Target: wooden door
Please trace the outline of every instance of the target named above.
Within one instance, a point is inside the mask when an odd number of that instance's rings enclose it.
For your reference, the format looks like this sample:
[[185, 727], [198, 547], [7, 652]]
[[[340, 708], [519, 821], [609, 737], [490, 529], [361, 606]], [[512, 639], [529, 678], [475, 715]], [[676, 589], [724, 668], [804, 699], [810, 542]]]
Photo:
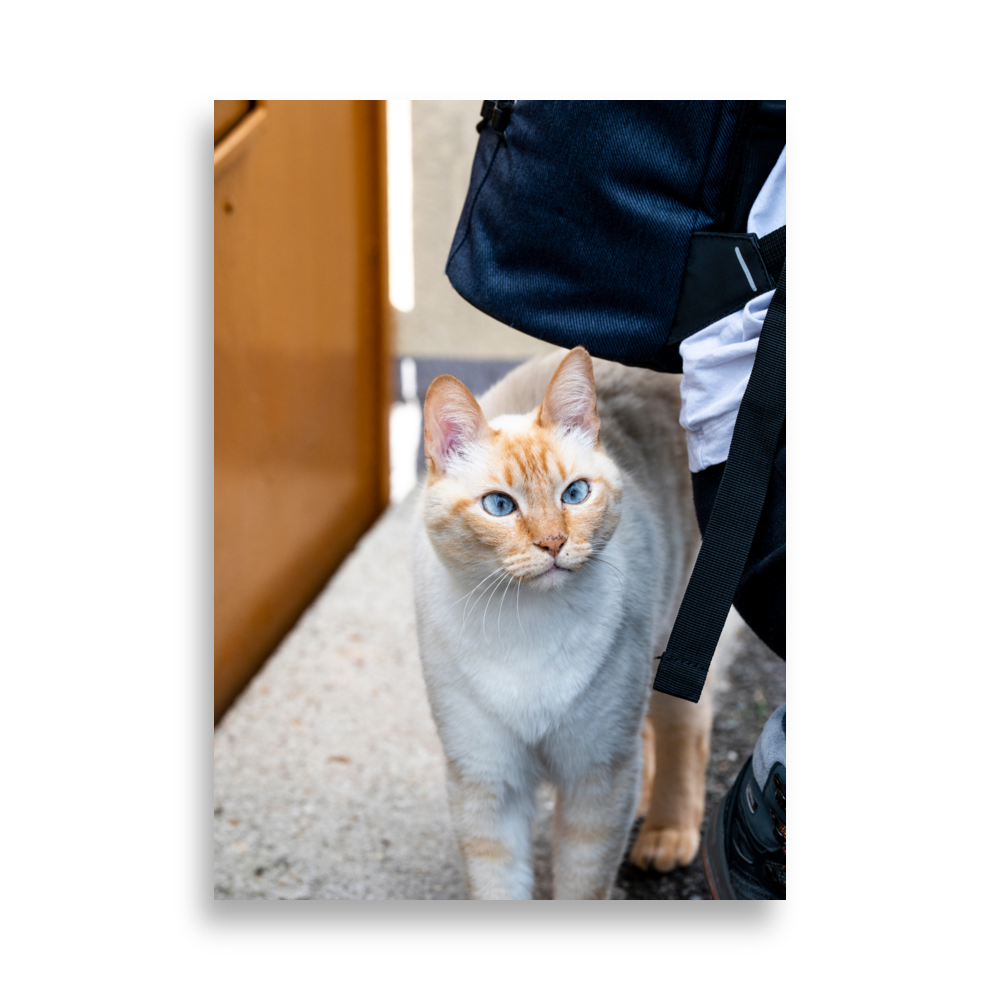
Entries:
[[388, 418], [390, 375], [384, 101], [287, 102], [218, 102], [215, 206], [215, 712], [218, 719], [388, 502]]

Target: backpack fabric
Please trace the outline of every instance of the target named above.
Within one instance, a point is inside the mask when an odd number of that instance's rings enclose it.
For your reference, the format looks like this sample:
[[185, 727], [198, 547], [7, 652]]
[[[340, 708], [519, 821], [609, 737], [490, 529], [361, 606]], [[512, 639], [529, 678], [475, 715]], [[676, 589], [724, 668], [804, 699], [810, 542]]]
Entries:
[[678, 342], [776, 284], [755, 238], [744, 232], [750, 205], [784, 146], [784, 102], [740, 101], [486, 101], [468, 193], [445, 270], [453, 286], [471, 304], [504, 323], [547, 342], [569, 348], [581, 344], [598, 357], [661, 371], [681, 372]]

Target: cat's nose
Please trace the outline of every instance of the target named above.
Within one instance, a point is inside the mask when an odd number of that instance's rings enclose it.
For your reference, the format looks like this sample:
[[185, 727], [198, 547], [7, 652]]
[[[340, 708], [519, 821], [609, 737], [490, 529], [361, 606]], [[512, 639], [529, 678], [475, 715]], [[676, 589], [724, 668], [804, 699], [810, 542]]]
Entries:
[[565, 535], [557, 535], [555, 536], [549, 536], [546, 538], [535, 542], [536, 545], [546, 550], [554, 559], [568, 539]]

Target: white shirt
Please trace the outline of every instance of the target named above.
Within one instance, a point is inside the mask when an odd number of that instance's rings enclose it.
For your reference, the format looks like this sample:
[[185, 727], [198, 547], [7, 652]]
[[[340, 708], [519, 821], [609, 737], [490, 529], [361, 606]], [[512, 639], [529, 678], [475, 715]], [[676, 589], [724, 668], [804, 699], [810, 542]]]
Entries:
[[[679, 348], [683, 363], [680, 422], [687, 432], [689, 467], [694, 473], [727, 460], [736, 418], [752, 368], [760, 333], [774, 290], [770, 290], [750, 300], [745, 307], [704, 328], [682, 341]], [[783, 150], [753, 204], [748, 217], [747, 230], [762, 237], [786, 224], [785, 175], [786, 149]]]

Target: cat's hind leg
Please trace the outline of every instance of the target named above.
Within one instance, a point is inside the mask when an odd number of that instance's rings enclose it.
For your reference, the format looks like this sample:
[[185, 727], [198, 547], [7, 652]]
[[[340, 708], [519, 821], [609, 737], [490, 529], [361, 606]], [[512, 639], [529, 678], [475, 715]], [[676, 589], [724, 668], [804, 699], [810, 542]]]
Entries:
[[689, 864], [694, 858], [699, 846], [705, 799], [705, 774], [708, 761], [712, 713], [708, 691], [697, 705], [653, 691], [647, 718], [654, 732], [655, 766], [646, 817], [630, 855], [632, 862], [640, 867], [668, 871], [679, 865]]
[[635, 817], [639, 819], [644, 818], [648, 812], [651, 799], [655, 767], [655, 732], [652, 723], [647, 715], [644, 719], [641, 733], [642, 743], [642, 755], [641, 788], [639, 802], [636, 809]]

